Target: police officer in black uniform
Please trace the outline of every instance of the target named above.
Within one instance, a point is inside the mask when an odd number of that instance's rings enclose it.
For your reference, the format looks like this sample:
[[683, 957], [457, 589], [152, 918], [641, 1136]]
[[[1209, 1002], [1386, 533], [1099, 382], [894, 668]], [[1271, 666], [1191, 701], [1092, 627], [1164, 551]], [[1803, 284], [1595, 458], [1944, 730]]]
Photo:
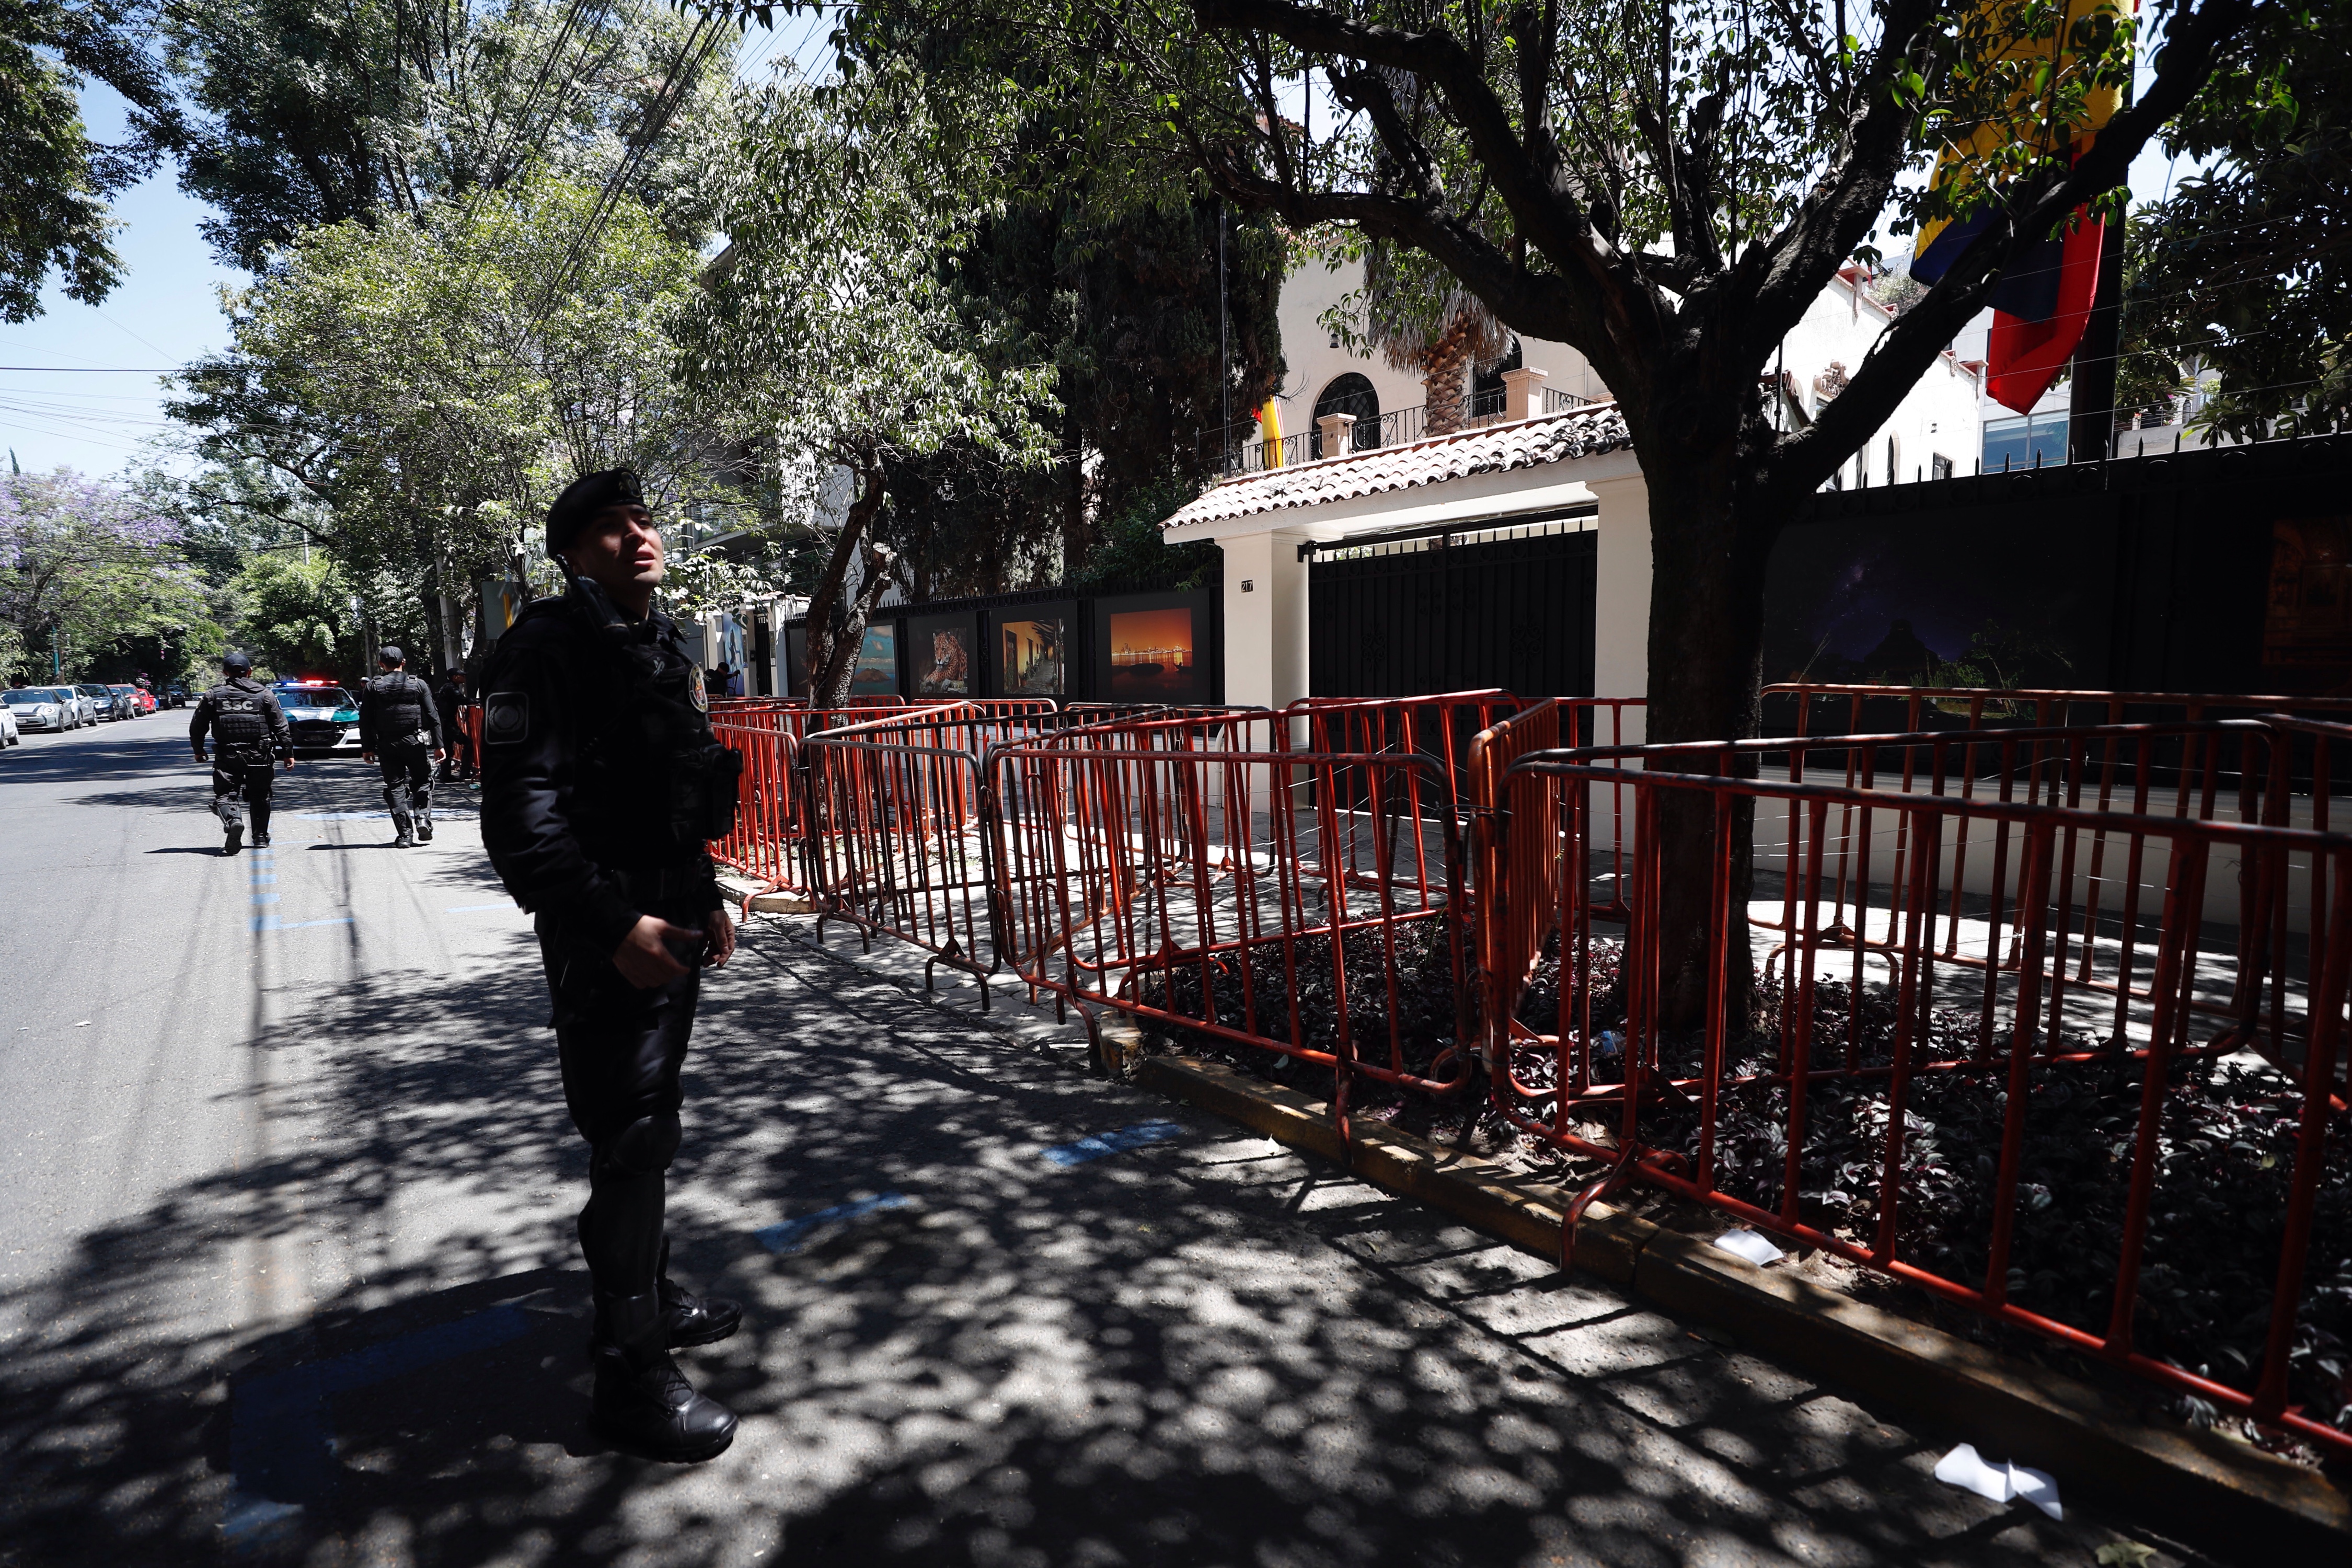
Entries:
[[536, 917], [570, 1114], [590, 1150], [590, 1194], [577, 1229], [595, 1295], [593, 1420], [608, 1439], [642, 1453], [679, 1461], [709, 1458], [732, 1441], [734, 1414], [691, 1388], [668, 1352], [731, 1335], [741, 1317], [736, 1303], [690, 1295], [667, 1277], [664, 1175], [682, 1140], [680, 1074], [698, 999], [700, 968], [724, 965], [736, 943], [705, 843], [732, 828], [739, 757], [713, 739], [700, 672], [682, 646], [676, 625], [650, 605], [664, 572], [664, 550], [635, 473], [611, 469], [577, 479], [550, 509], [547, 548], [566, 568], [568, 592], [532, 603], [499, 640], [484, 681], [482, 837], [505, 886]]
[[363, 684], [359, 703], [359, 734], [363, 760], [379, 763], [384, 784], [383, 795], [396, 828], [395, 847], [406, 847], [433, 838], [430, 800], [433, 759], [444, 755], [442, 730], [436, 703], [428, 684], [404, 671], [404, 653], [397, 646], [386, 645], [379, 653], [380, 674]]
[[192, 721], [190, 737], [195, 760], [205, 763], [207, 731], [215, 742], [212, 776], [215, 810], [225, 828], [224, 856], [237, 853], [244, 826], [239, 809], [239, 796], [252, 810], [253, 845], [268, 847], [274, 763], [293, 767], [290, 728], [276, 695], [251, 678], [252, 659], [241, 650], [230, 649], [223, 656], [224, 682], [201, 695]]

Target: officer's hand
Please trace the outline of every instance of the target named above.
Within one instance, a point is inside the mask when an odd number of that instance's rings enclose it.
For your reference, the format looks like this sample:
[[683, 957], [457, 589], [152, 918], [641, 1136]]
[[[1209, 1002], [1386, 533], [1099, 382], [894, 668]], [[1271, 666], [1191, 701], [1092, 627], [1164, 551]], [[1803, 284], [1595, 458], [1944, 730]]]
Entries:
[[688, 967], [671, 953], [665, 942], [673, 941], [699, 945], [706, 940], [703, 931], [676, 925], [653, 915], [643, 915], [611, 954], [612, 961], [625, 979], [639, 989], [648, 989], [676, 981], [688, 973]]
[[194, 761], [198, 763], [205, 763], [209, 760], [206, 752], [202, 750], [196, 750], [194, 754]]
[[296, 764], [296, 758], [290, 754], [282, 759], [283, 768], [289, 772]]
[[446, 761], [449, 754], [446, 748], [436, 748], [432, 754], [435, 761]]
[[704, 967], [714, 968], [723, 967], [731, 956], [737, 945], [736, 932], [731, 918], [723, 907], [710, 912], [706, 918], [705, 925], [708, 945], [702, 960]]
[[362, 754], [363, 763], [374, 763], [376, 759], [373, 752], [363, 749]]

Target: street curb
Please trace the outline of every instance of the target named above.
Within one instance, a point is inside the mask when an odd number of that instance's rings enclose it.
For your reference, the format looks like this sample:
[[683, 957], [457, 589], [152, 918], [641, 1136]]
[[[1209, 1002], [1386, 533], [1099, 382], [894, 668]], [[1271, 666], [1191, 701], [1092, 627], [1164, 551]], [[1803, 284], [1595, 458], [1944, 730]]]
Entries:
[[[1758, 1268], [1709, 1245], [1595, 1202], [1578, 1224], [1574, 1263], [1680, 1316], [1725, 1330], [1748, 1346], [1823, 1379], [1921, 1414], [1996, 1456], [2052, 1471], [2066, 1495], [2093, 1497], [2122, 1515], [2239, 1559], [2259, 1553], [2324, 1551], [2326, 1562], [2352, 1552], [2352, 1501], [2318, 1475], [2217, 1435], [2149, 1425], [2122, 1402], [2063, 1373], [2025, 1365], [1948, 1333], [1881, 1311], [1785, 1272]], [[1344, 1165], [1362, 1180], [1451, 1214], [1474, 1227], [1544, 1258], [1558, 1260], [1570, 1194], [1550, 1184], [1515, 1175], [1495, 1163], [1374, 1123], [1357, 1121], [1351, 1160], [1325, 1103], [1196, 1058], [1139, 1055], [1140, 1037], [1123, 1020], [1103, 1021], [1139, 1085], [1237, 1122], [1286, 1146]]]

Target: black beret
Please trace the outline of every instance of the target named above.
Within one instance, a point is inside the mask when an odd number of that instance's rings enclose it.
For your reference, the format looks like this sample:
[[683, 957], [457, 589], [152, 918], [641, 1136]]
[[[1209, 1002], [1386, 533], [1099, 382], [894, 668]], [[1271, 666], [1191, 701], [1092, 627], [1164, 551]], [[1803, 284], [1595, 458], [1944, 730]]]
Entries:
[[621, 506], [644, 506], [644, 495], [638, 476], [629, 468], [617, 468], [583, 475], [565, 489], [550, 509], [547, 519], [546, 551], [551, 556], [564, 549], [587, 521], [607, 509]]

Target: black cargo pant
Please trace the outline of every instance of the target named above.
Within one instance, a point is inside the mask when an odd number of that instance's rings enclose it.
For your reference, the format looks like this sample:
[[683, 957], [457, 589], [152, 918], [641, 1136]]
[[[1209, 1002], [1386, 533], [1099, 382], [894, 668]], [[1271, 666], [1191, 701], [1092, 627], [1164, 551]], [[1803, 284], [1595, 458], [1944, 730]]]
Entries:
[[432, 768], [430, 747], [420, 744], [388, 746], [376, 752], [384, 786], [383, 795], [396, 827], [407, 827], [415, 817], [429, 816]]
[[266, 755], [258, 762], [244, 760], [234, 754], [215, 754], [213, 765], [214, 810], [226, 827], [242, 825], [238, 804], [240, 798], [252, 811], [252, 829], [256, 836], [267, 835], [269, 826], [276, 763]]
[[[664, 1263], [666, 1173], [681, 1138], [682, 1091], [679, 1081], [698, 998], [700, 952], [673, 943], [673, 954], [688, 966], [686, 975], [665, 985], [640, 990], [624, 977], [607, 956], [588, 953], [564, 938], [560, 912], [548, 911], [535, 918], [550, 990], [567, 1106], [575, 1126], [591, 1149], [590, 1195], [579, 1216], [578, 1231], [585, 1261], [599, 1296], [636, 1296], [655, 1291]], [[677, 924], [700, 927], [703, 915], [674, 906], [648, 910]]]

